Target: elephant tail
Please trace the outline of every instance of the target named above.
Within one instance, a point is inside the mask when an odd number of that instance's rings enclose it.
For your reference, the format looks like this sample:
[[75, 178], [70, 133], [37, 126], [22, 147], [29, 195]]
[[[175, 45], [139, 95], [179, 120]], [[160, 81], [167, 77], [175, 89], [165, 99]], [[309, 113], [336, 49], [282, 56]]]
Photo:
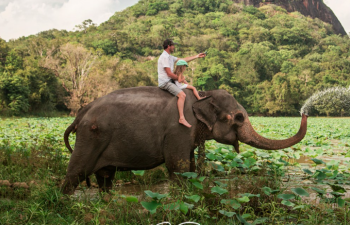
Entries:
[[73, 122], [66, 130], [64, 134], [64, 141], [66, 146], [71, 153], [73, 152], [73, 149], [71, 147], [69, 143], [69, 135], [72, 131], [74, 133], [76, 130], [76, 124]]

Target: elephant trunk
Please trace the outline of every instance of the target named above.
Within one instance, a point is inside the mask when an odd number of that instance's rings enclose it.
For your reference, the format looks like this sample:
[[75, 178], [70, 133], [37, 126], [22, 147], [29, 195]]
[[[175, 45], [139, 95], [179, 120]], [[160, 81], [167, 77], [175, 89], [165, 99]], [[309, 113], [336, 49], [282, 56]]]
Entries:
[[271, 140], [263, 137], [257, 133], [256, 132], [252, 126], [247, 116], [246, 120], [247, 120], [241, 128], [242, 129], [238, 134], [238, 139], [242, 142], [254, 147], [267, 150], [275, 150], [282, 149], [290, 147], [299, 142], [303, 139], [306, 133], [307, 129], [307, 116], [304, 114], [302, 114], [302, 118], [300, 128], [297, 134], [290, 138], [283, 140]]

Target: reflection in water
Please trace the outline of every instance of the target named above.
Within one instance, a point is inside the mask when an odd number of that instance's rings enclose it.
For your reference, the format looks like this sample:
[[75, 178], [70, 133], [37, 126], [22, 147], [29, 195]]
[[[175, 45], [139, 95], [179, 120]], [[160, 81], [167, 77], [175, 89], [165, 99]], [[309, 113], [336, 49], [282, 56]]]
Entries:
[[[311, 167], [314, 163], [311, 159], [313, 158], [305, 155], [301, 155], [299, 159], [292, 158], [284, 159], [288, 162], [292, 164], [297, 163], [298, 163], [305, 166]], [[319, 159], [320, 159], [326, 163], [332, 160], [335, 160], [340, 161], [340, 165], [344, 164], [344, 161], [349, 161], [343, 156], [320, 156], [316, 158]]]
[[310, 157], [303, 155], [298, 159], [290, 158], [289, 157], [286, 161], [292, 164], [296, 163], [303, 164], [313, 164], [313, 161], [311, 161], [311, 157]]
[[[124, 195], [128, 196], [130, 195], [138, 197], [142, 195], [143, 195], [145, 190], [150, 190], [153, 192], [157, 192], [163, 194], [168, 192], [169, 190], [169, 182], [163, 182], [159, 183], [150, 185], [140, 185], [128, 184], [116, 186], [113, 188], [113, 192], [117, 194], [118, 195]], [[97, 188], [82, 188], [80, 189], [75, 191], [74, 195], [73, 196], [80, 200], [95, 200], [99, 198], [99, 189]]]
[[[324, 190], [328, 193], [333, 191], [329, 185], [324, 184], [314, 183], [310, 180], [305, 178], [309, 176], [303, 172], [302, 169], [308, 169], [314, 172], [316, 169], [320, 169], [325, 167], [325, 165], [318, 165], [315, 169], [315, 163], [310, 159], [314, 158], [305, 155], [301, 155], [299, 159], [289, 158], [284, 160], [292, 164], [299, 163], [300, 167], [290, 166], [288, 169], [287, 175], [288, 179], [286, 181], [286, 187], [288, 184], [288, 189], [302, 186], [304, 188], [309, 192], [310, 196], [308, 197], [303, 197], [308, 203], [313, 204], [318, 204], [321, 198], [317, 197], [317, 193], [312, 190], [311, 187], [316, 187]], [[339, 162], [339, 165], [344, 165], [346, 161], [350, 160], [341, 155], [336, 155], [328, 156], [324, 155], [322, 156], [318, 156], [317, 159], [320, 159], [326, 163], [335, 160]], [[342, 197], [343, 199], [350, 198], [350, 185], [340, 185], [348, 191]], [[332, 194], [327, 194], [326, 197], [329, 198], [333, 198]], [[333, 209], [334, 208], [339, 206], [336, 204], [332, 204]]]
[[139, 195], [143, 194], [145, 190], [150, 190], [153, 192], [157, 192], [163, 194], [168, 192], [169, 188], [169, 182], [163, 182], [159, 183], [150, 185], [124, 185], [117, 187], [114, 189], [117, 193], [127, 195]]
[[[289, 190], [296, 187], [302, 187], [307, 190], [310, 195], [309, 197], [302, 197], [305, 201], [311, 204], [318, 204], [321, 198], [317, 197], [317, 193], [312, 190], [311, 187], [316, 187], [320, 189], [326, 190], [327, 193], [332, 192], [332, 190], [329, 185], [314, 183], [310, 180], [305, 178], [309, 176], [303, 172], [302, 169], [308, 169], [315, 172], [315, 163], [311, 159], [312, 157], [302, 155], [299, 159], [289, 158], [285, 160], [292, 164], [299, 163], [300, 167], [296, 166], [291, 166], [288, 168], [284, 185]], [[140, 197], [144, 195], [144, 190], [152, 190], [150, 191], [164, 194], [169, 192], [169, 182], [162, 182], [157, 184], [147, 185], [137, 185], [129, 183], [123, 184], [124, 185], [117, 184], [113, 189], [113, 191], [117, 196], [120, 195]], [[74, 197], [80, 200], [97, 200], [99, 197], [98, 188], [91, 188], [89, 189], [84, 188], [75, 191]], [[349, 160], [343, 156], [336, 155], [332, 156], [320, 156], [316, 158], [323, 160], [326, 163], [330, 161], [335, 160], [339, 161], [340, 165]], [[342, 185], [347, 191], [342, 198], [350, 198], [350, 185]], [[325, 165], [318, 165], [316, 169], [324, 168]], [[330, 193], [325, 196], [329, 199], [333, 197]], [[234, 179], [234, 175], [233, 177], [224, 177], [224, 179]], [[332, 207], [337, 207], [337, 204], [332, 204]]]

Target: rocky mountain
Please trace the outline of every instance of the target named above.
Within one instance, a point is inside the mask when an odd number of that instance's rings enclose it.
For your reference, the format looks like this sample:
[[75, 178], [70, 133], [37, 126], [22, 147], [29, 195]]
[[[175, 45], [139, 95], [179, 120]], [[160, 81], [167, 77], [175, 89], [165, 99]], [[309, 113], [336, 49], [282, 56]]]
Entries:
[[246, 5], [252, 5], [256, 7], [262, 6], [266, 4], [275, 4], [284, 8], [289, 12], [298, 11], [305, 16], [309, 16], [313, 18], [318, 18], [323, 21], [332, 24], [335, 32], [342, 35], [348, 35], [338, 19], [331, 9], [321, 0], [232, 0], [237, 3], [242, 3]]

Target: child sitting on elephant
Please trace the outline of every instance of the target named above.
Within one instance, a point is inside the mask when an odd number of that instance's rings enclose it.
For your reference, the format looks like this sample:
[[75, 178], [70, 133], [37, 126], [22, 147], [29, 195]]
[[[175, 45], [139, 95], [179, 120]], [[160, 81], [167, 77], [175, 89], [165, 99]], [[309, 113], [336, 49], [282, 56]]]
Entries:
[[174, 73], [175, 74], [178, 76], [178, 80], [175, 81], [175, 84], [181, 89], [191, 89], [198, 100], [205, 98], [199, 96], [198, 92], [194, 86], [188, 84], [188, 83], [183, 75], [184, 72], [188, 66], [187, 62], [184, 60], [178, 60], [176, 64], [176, 67]]

